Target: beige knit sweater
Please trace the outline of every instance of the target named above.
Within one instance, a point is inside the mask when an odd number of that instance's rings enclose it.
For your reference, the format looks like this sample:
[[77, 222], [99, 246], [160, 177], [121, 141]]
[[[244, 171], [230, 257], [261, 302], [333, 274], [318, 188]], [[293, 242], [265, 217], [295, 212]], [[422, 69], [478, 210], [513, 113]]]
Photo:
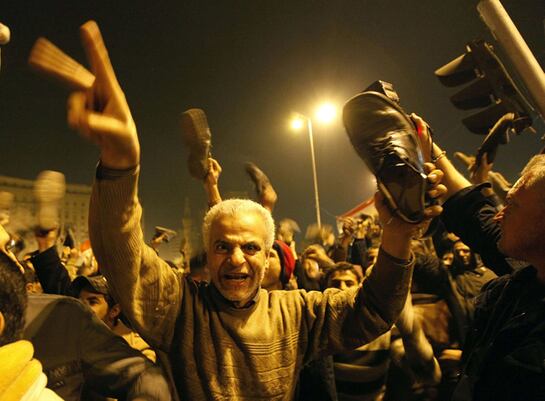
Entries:
[[339, 353], [367, 343], [390, 328], [404, 305], [411, 277], [412, 266], [399, 264], [385, 253], [381, 253], [372, 274], [359, 289], [344, 291], [331, 289], [324, 292], [288, 291], [260, 291], [253, 306], [245, 309], [234, 309], [212, 285], [198, 285], [178, 275], [144, 243], [140, 222], [142, 211], [137, 196], [138, 169], [114, 175], [99, 167], [92, 194], [89, 221], [91, 241], [97, 259], [113, 290], [113, 294], [136, 329], [148, 343], [168, 353], [173, 367], [173, 376], [182, 400], [291, 400], [301, 365], [320, 355]]

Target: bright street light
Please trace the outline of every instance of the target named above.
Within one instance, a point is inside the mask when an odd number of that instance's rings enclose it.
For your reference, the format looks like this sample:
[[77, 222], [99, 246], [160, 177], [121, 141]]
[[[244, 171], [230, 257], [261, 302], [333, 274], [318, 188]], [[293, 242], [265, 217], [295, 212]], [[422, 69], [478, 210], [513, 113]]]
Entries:
[[298, 130], [302, 129], [305, 123], [305, 119], [298, 115], [298, 116], [292, 119], [290, 124], [292, 129], [297, 131]]
[[[316, 220], [318, 227], [321, 227], [321, 220], [319, 200], [319, 196], [317, 175], [313, 136], [313, 126], [311, 118], [297, 112], [295, 116], [291, 121], [291, 129], [298, 130], [302, 129], [306, 122], [310, 146], [313, 177], [315, 201], [316, 215]], [[336, 115], [336, 108], [330, 103], [325, 103], [318, 108], [316, 112], [316, 117], [320, 123], [328, 123], [332, 122]]]
[[333, 121], [336, 116], [336, 109], [334, 105], [330, 103], [325, 103], [321, 105], [320, 105], [316, 111], [316, 119], [322, 123], [329, 123]]

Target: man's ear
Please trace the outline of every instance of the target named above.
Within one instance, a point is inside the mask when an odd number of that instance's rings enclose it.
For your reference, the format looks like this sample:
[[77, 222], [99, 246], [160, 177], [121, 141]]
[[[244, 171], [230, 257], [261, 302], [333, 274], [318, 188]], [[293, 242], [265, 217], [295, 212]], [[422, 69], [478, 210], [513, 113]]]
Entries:
[[113, 321], [114, 320], [119, 317], [120, 313], [121, 313], [121, 309], [119, 304], [116, 304], [112, 307], [111, 307], [108, 313], [108, 315], [109, 319]]

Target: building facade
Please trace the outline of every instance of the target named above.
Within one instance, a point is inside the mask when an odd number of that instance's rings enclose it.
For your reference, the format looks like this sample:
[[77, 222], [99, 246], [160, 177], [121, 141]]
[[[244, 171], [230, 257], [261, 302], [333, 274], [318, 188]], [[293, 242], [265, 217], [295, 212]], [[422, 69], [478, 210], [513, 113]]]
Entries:
[[[7, 192], [13, 194], [13, 202], [10, 209], [10, 220], [6, 227], [9, 233], [17, 233], [24, 237], [25, 241], [33, 242], [33, 229], [36, 224], [36, 203], [34, 197], [34, 180], [30, 180], [13, 177], [4, 176], [0, 176], [0, 191]], [[60, 213], [61, 235], [70, 227], [75, 238], [76, 245], [81, 243], [88, 239], [88, 215], [91, 190], [91, 186], [75, 184], [66, 184], [66, 191], [64, 199], [61, 203], [60, 208]]]

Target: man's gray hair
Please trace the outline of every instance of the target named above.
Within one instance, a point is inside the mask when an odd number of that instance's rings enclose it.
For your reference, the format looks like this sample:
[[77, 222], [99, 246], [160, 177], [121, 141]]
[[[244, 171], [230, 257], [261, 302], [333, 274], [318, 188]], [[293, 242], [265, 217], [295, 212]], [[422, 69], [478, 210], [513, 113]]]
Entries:
[[528, 176], [528, 180], [525, 182], [529, 186], [533, 186], [537, 184], [542, 184], [545, 179], [545, 154], [540, 154], [531, 158], [522, 171], [520, 176]]
[[264, 241], [266, 250], [271, 250], [274, 241], [275, 225], [271, 213], [260, 204], [248, 199], [238, 199], [229, 199], [221, 202], [212, 207], [205, 215], [202, 228], [203, 237], [205, 248], [209, 247], [210, 231], [213, 222], [219, 218], [226, 216], [236, 216], [242, 214], [249, 214], [254, 213], [262, 218], [266, 234]]

